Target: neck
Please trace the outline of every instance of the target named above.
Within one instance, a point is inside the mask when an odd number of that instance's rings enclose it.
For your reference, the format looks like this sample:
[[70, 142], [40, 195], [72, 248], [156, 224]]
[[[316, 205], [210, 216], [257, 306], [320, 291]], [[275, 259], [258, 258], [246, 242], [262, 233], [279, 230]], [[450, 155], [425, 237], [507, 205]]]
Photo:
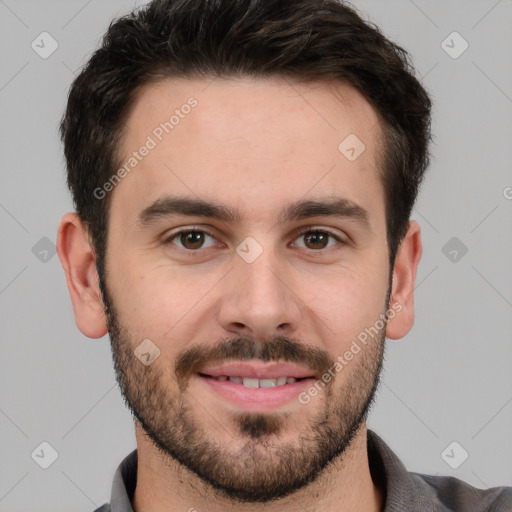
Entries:
[[183, 466], [157, 449], [136, 421], [136, 436], [138, 452], [137, 483], [132, 503], [135, 512], [170, 512], [182, 510], [192, 511], [227, 512], [282, 512], [294, 509], [329, 512], [381, 512], [383, 508], [383, 490], [372, 479], [369, 467], [367, 447], [366, 443], [367, 429], [364, 423], [343, 455], [332, 463], [315, 481], [289, 496], [267, 503], [239, 503], [228, 499]]

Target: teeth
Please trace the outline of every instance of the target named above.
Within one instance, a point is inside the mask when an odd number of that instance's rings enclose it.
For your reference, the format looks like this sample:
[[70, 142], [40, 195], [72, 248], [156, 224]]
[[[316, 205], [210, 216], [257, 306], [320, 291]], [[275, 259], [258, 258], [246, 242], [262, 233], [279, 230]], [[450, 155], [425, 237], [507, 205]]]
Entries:
[[258, 388], [259, 386], [259, 379], [255, 378], [243, 378], [243, 384], [245, 387], [254, 388]]
[[290, 384], [294, 383], [298, 380], [293, 377], [288, 377], [284, 376], [277, 378], [262, 378], [264, 379], [241, 377], [236, 377], [221, 376], [217, 377], [213, 377], [217, 380], [224, 381], [229, 380], [229, 381], [237, 384], [241, 384], [249, 388], [269, 388], [273, 387], [282, 386], [286, 384]]

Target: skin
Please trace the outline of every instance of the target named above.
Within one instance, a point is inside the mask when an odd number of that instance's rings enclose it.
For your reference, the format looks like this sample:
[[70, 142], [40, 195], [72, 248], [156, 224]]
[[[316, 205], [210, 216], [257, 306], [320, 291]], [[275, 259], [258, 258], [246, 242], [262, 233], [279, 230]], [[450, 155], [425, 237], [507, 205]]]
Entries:
[[[171, 444], [169, 424], [194, 427], [198, 439], [212, 441], [223, 450], [220, 461], [239, 470], [244, 462], [249, 473], [238, 472], [241, 487], [260, 477], [279, 470], [278, 447], [296, 455], [322, 416], [348, 445], [325, 470], [317, 471], [309, 484], [268, 503], [249, 500], [242, 504], [182, 465], [158, 446], [138, 420], [135, 424], [139, 458], [137, 486], [132, 504], [137, 512], [173, 510], [246, 511], [322, 510], [329, 511], [382, 511], [385, 499], [380, 483], [372, 480], [366, 447], [365, 418], [348, 440], [347, 423], [335, 421], [346, 416], [356, 421], [377, 380], [385, 336], [396, 340], [408, 334], [414, 322], [413, 288], [422, 249], [419, 224], [411, 220], [394, 262], [389, 306], [399, 304], [401, 308], [370, 343], [307, 406], [293, 400], [258, 423], [251, 413], [244, 418], [255, 428], [252, 438], [242, 427], [241, 411], [188, 375], [184, 379], [187, 390], [180, 390], [174, 366], [188, 349], [198, 346], [204, 355], [227, 340], [246, 340], [254, 348], [282, 336], [333, 361], [347, 351], [358, 334], [373, 325], [386, 310], [389, 276], [383, 189], [377, 173], [382, 128], [374, 108], [353, 88], [343, 84], [306, 84], [278, 79], [170, 79], [146, 86], [139, 94], [127, 121], [121, 149], [126, 158], [141, 146], [156, 127], [193, 95], [199, 104], [113, 189], [106, 263], [108, 297], [101, 296], [90, 239], [77, 214], [67, 213], [59, 223], [58, 253], [65, 270], [78, 328], [88, 337], [98, 338], [110, 331], [122, 391], [146, 421]], [[221, 202], [239, 211], [240, 221], [232, 223], [205, 218], [181, 216], [163, 218], [143, 228], [136, 216], [153, 201], [170, 194]], [[277, 222], [282, 206], [301, 199], [321, 199], [334, 195], [347, 198], [367, 210], [370, 229], [353, 219], [320, 216], [286, 223]], [[199, 254], [187, 252], [178, 238], [167, 240], [177, 229], [211, 230], [214, 236], [205, 238]], [[147, 367], [130, 354], [143, 339], [150, 339], [160, 348], [160, 356]], [[337, 148], [348, 134], [356, 134], [367, 148], [355, 161], [349, 161]], [[261, 255], [249, 265], [234, 250], [249, 235], [264, 249]], [[319, 249], [298, 232], [310, 227], [339, 236], [344, 244], [331, 237], [326, 248]], [[303, 461], [296, 459], [295, 472], [305, 471], [312, 452]], [[185, 406], [189, 423], [178, 412], [177, 406]], [[114, 319], [106, 313], [104, 301], [115, 311]]]

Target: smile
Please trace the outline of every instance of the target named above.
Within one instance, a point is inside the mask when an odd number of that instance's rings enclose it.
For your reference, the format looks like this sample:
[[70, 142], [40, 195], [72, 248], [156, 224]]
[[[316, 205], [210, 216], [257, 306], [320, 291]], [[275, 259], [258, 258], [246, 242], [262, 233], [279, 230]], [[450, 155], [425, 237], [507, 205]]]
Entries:
[[284, 376], [276, 378], [259, 378], [236, 376], [229, 376], [223, 375], [215, 377], [203, 374], [199, 374], [203, 377], [210, 378], [220, 381], [229, 381], [233, 383], [242, 385], [248, 388], [270, 388], [279, 386], [283, 386], [287, 384], [292, 384], [300, 380], [294, 377], [290, 377]]

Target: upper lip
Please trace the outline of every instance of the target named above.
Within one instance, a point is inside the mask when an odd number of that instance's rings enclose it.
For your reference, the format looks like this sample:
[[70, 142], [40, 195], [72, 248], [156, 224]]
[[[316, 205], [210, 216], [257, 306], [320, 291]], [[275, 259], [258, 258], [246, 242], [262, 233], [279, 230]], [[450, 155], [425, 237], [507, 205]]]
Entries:
[[314, 372], [305, 368], [289, 363], [271, 363], [263, 364], [244, 362], [227, 362], [222, 364], [203, 368], [199, 373], [215, 377], [221, 376], [254, 378], [263, 379], [267, 378], [292, 377], [298, 378], [315, 377]]

